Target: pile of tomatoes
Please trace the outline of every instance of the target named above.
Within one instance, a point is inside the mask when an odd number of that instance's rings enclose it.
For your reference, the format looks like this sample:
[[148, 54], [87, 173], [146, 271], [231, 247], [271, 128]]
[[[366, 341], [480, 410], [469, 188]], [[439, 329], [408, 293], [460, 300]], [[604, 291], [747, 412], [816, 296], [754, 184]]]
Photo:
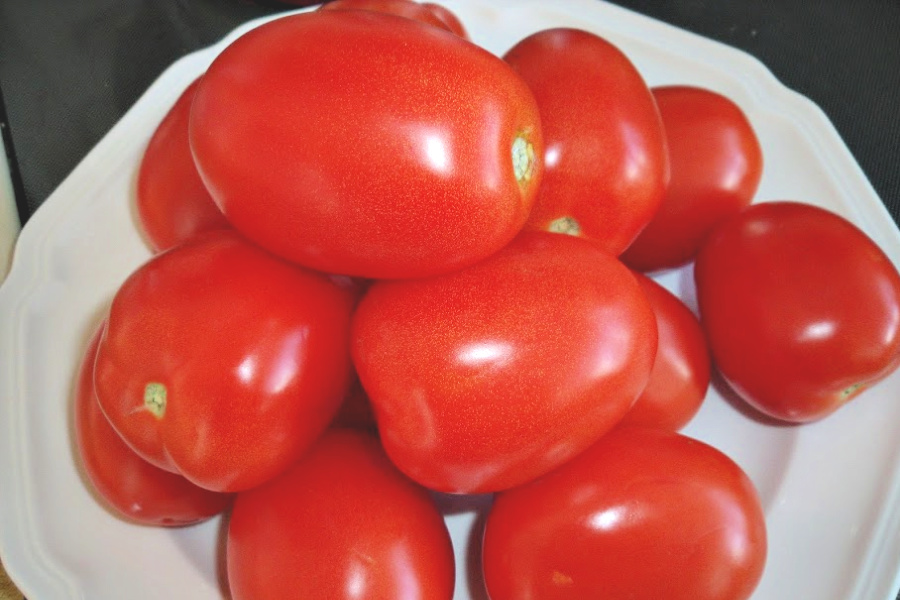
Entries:
[[[154, 133], [141, 165], [137, 193], [141, 227], [156, 255], [124, 281], [83, 359], [76, 401], [77, 447], [97, 494], [121, 517], [149, 525], [188, 525], [229, 510], [226, 568], [233, 598], [452, 598], [456, 567], [450, 539], [432, 492], [495, 495], [483, 531], [482, 566], [490, 599], [658, 598], [736, 600], [751, 596], [767, 558], [765, 520], [755, 489], [738, 465], [715, 448], [677, 433], [699, 411], [714, 369], [751, 406], [772, 418], [799, 423], [823, 418], [900, 365], [900, 277], [891, 262], [862, 232], [839, 216], [797, 201], [752, 202], [761, 178], [764, 155], [749, 120], [732, 100], [710, 90], [679, 85], [650, 89], [624, 52], [593, 33], [572, 29], [541, 30], [497, 58], [469, 40], [462, 22], [441, 6], [402, 0], [335, 0], [318, 10], [276, 19], [238, 38], [187, 88]], [[646, 274], [693, 263], [700, 318]]]

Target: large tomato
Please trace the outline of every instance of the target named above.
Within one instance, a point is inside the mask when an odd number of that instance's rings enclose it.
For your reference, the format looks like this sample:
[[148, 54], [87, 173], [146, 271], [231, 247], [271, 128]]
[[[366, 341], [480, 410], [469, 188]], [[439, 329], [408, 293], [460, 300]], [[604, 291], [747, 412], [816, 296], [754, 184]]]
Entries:
[[891, 260], [862, 231], [838, 215], [812, 205], [785, 201], [752, 205], [714, 229], [696, 257], [695, 274], [700, 314], [715, 363], [728, 383], [748, 402], [770, 416], [794, 422], [814, 421], [832, 413], [870, 385], [891, 373], [900, 363], [900, 276]]
[[762, 150], [751, 124], [741, 108], [728, 98], [711, 90], [687, 86], [668, 86], [652, 89], [663, 122], [669, 149], [671, 176], [664, 199], [654, 218], [622, 256], [622, 260], [637, 270], [648, 271], [680, 266], [693, 259], [704, 238], [717, 223], [738, 212], [752, 201], [761, 179], [763, 166]]
[[498, 494], [487, 518], [483, 544], [484, 575], [491, 600], [519, 600], [527, 598], [546, 600], [742, 600], [749, 598], [761, 578], [768, 550], [764, 515], [752, 483], [738, 465], [715, 448], [676, 433], [661, 430], [623, 427], [611, 432], [578, 457], [544, 477], [520, 487]]
[[662, 124], [651, 93], [639, 72], [624, 53], [611, 43], [589, 32], [572, 29], [551, 29], [538, 32], [522, 40], [503, 56], [523, 78], [535, 94], [541, 115], [544, 138], [545, 173], [539, 195], [528, 222], [528, 227], [583, 236], [595, 240], [611, 253], [618, 255], [630, 244], [651, 219], [662, 200], [668, 176], [668, 160]]
[[116, 430], [138, 453], [158, 466], [179, 473], [197, 484], [216, 491], [234, 491], [253, 487], [282, 471], [310, 446], [335, 415], [349, 380], [348, 331], [353, 295], [324, 276], [283, 261], [248, 243], [232, 231], [210, 232], [156, 256], [133, 273], [116, 293], [98, 353], [94, 379], [100, 403]]
[[375, 438], [356, 432], [335, 430], [325, 434], [309, 453], [282, 475], [258, 488], [239, 494], [230, 518], [227, 537], [227, 573], [233, 600], [265, 600], [285, 597], [336, 600], [449, 600], [453, 597], [455, 565], [450, 538], [441, 515], [428, 492], [399, 473], [383, 452]]
[[191, 111], [190, 140], [202, 177], [233, 226], [273, 253], [326, 272], [377, 278], [408, 277], [450, 271], [484, 258], [508, 243], [525, 224], [540, 180], [542, 145], [538, 110], [530, 90], [506, 63], [486, 51], [442, 29], [392, 15], [362, 10], [323, 10], [280, 18], [241, 36], [218, 56], [202, 79]]
[[465, 270], [425, 279], [375, 282], [359, 305], [353, 321], [353, 357], [362, 384], [369, 395], [385, 449], [401, 470], [429, 488], [447, 492], [485, 493], [518, 485], [552, 469], [589, 446], [622, 418], [647, 383], [656, 349], [657, 329], [652, 309], [631, 272], [614, 257], [586, 240], [542, 232], [525, 232], [497, 254]]
[[189, 145], [188, 128], [190, 109], [197, 87], [196, 80], [185, 89], [156, 129], [144, 153], [139, 169], [137, 182], [136, 201], [139, 222], [148, 242], [154, 251], [167, 249], [200, 232], [228, 227], [228, 222], [213, 200], [196, 169]]
[[223, 511], [230, 504], [231, 496], [210, 491], [199, 487], [178, 475], [151, 465], [130, 449], [112, 427], [101, 409], [94, 391], [93, 372], [102, 326], [93, 336], [83, 356], [79, 370], [74, 401], [75, 446], [82, 466], [91, 487], [118, 516], [140, 524], [163, 526], [179, 526], [197, 523]]
[[319, 10], [341, 10], [352, 9], [373, 10], [412, 19], [445, 29], [463, 37], [467, 37], [460, 22], [451, 11], [438, 5], [418, 2], [414, 0], [334, 0], [323, 5]]
[[658, 330], [658, 343], [656, 356], [648, 384], [632, 408], [620, 423], [656, 427], [677, 431], [686, 425], [698, 412], [706, 395], [710, 381], [710, 356], [703, 330], [697, 318], [681, 300], [652, 279], [640, 274], [635, 274], [655, 313]]

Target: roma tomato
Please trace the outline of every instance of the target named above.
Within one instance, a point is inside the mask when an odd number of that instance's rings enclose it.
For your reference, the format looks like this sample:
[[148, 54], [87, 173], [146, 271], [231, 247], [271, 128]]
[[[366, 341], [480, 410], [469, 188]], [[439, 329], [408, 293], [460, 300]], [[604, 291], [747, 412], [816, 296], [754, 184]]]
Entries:
[[761, 578], [767, 556], [767, 538], [763, 511], [752, 483], [739, 466], [715, 448], [671, 431], [628, 427], [615, 430], [573, 460], [544, 477], [520, 487], [498, 494], [487, 518], [483, 542], [483, 570], [491, 600], [518, 600], [530, 598], [545, 600], [659, 600], [744, 600], [749, 598]]
[[169, 248], [200, 232], [229, 227], [225, 217], [216, 205], [196, 169], [191, 152], [188, 137], [188, 125], [191, 104], [198, 85], [196, 81], [187, 87], [156, 129], [143, 155], [138, 174], [136, 200], [139, 223], [152, 249], [156, 252]]
[[159, 467], [182, 474], [196, 484], [217, 491], [235, 491], [255, 486], [284, 470], [302, 454], [322, 432], [336, 413], [349, 380], [348, 330], [353, 296], [326, 277], [280, 260], [229, 231], [207, 233], [151, 259], [128, 278], [115, 295], [97, 357], [95, 381], [99, 402], [116, 430], [136, 452]]
[[638, 425], [661, 428], [676, 431], [685, 426], [699, 411], [708, 389], [710, 380], [710, 357], [704, 333], [697, 318], [681, 300], [650, 278], [636, 273], [637, 278], [655, 313], [658, 332], [658, 343], [656, 356], [648, 383], [633, 407], [619, 425]]
[[824, 418], [900, 365], [900, 276], [892, 262], [867, 235], [842, 217], [813, 205], [783, 201], [752, 205], [714, 229], [696, 257], [695, 274], [700, 314], [715, 364], [736, 393], [767, 415], [792, 422], [804, 422]]
[[756, 192], [762, 176], [763, 158], [761, 147], [751, 124], [739, 106], [725, 96], [706, 89], [687, 86], [666, 86], [651, 90], [661, 115], [667, 139], [671, 172], [668, 188], [656, 215], [622, 256], [622, 261], [641, 272], [680, 266], [693, 260], [704, 238], [715, 225], [750, 204]]
[[111, 426], [101, 409], [94, 392], [93, 372], [102, 326], [93, 336], [85, 352], [79, 369], [74, 404], [75, 445], [79, 459], [92, 489], [114, 513], [120, 517], [139, 524], [161, 526], [179, 526], [193, 524], [207, 519], [223, 511], [230, 504], [231, 496], [210, 491], [197, 486], [180, 476], [153, 466], [130, 449]]
[[527, 227], [583, 236], [594, 240], [609, 252], [618, 255], [630, 244], [651, 219], [662, 200], [668, 178], [668, 160], [661, 121], [651, 93], [640, 74], [625, 54], [609, 42], [589, 32], [572, 29], [551, 29], [538, 32], [522, 40], [507, 52], [504, 58], [523, 78], [535, 94], [540, 112], [544, 137], [545, 174], [539, 195], [528, 222]]
[[437, 5], [420, 3], [414, 0], [334, 0], [321, 6], [320, 10], [340, 10], [353, 9], [372, 10], [416, 20], [425, 23], [436, 26], [466, 38], [465, 32], [461, 28], [461, 23], [450, 11]]
[[425, 2], [423, 6], [427, 7], [432, 13], [440, 19], [448, 30], [465, 39], [468, 39], [468, 34], [463, 24], [456, 14], [441, 4]]
[[540, 182], [542, 145], [538, 110], [530, 90], [502, 60], [449, 32], [422, 23], [372, 11], [322, 10], [278, 19], [245, 34], [218, 56], [202, 79], [191, 113], [191, 143], [202, 177], [231, 223], [246, 236], [280, 256], [326, 272], [376, 278], [409, 277], [451, 271], [484, 258], [508, 243], [524, 225]]
[[453, 597], [455, 566], [450, 538], [441, 515], [428, 492], [400, 474], [385, 455], [374, 437], [358, 432], [335, 430], [325, 433], [309, 453], [282, 475], [255, 489], [239, 494], [232, 512], [227, 535], [227, 573], [233, 600], [265, 600], [288, 597], [336, 600], [449, 600]]
[[372, 404], [384, 448], [400, 469], [425, 486], [443, 492], [482, 493], [508, 488], [537, 477], [579, 453], [614, 426], [623, 417], [647, 383], [656, 349], [656, 325], [652, 310], [632, 273], [611, 255], [585, 240], [541, 232], [527, 232], [490, 258], [459, 272], [424, 279], [374, 283], [354, 315], [352, 351], [357, 371]]

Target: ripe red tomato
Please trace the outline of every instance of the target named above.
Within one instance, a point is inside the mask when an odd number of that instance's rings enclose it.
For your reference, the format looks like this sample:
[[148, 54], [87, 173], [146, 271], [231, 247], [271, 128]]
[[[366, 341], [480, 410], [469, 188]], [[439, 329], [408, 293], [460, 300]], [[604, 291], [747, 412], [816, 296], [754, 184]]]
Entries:
[[352, 350], [357, 372], [371, 401], [385, 450], [402, 471], [429, 488], [446, 492], [481, 493], [508, 488], [539, 476], [579, 453], [610, 429], [623, 417], [647, 383], [656, 349], [656, 325], [652, 310], [631, 272], [615, 258], [586, 240], [541, 232], [527, 232], [493, 256], [465, 270], [425, 279], [375, 282], [359, 305], [354, 317]]
[[319, 10], [341, 10], [354, 9], [371, 10], [404, 17], [426, 23], [466, 37], [465, 32], [460, 32], [461, 23], [448, 9], [432, 4], [423, 4], [413, 0], [333, 0], [321, 6]]
[[572, 29], [551, 29], [538, 32], [522, 40], [503, 57], [523, 78], [535, 94], [540, 111], [544, 140], [544, 179], [527, 227], [573, 234], [595, 240], [611, 253], [618, 255], [631, 243], [652, 217], [662, 200], [668, 176], [668, 160], [661, 121], [652, 96], [639, 72], [624, 53], [611, 43], [589, 32]]
[[353, 295], [322, 275], [285, 262], [248, 243], [232, 231], [206, 233], [150, 260], [132, 274], [116, 293], [98, 353], [94, 379], [100, 404], [117, 431], [136, 452], [161, 468], [180, 473], [198, 485], [217, 491], [235, 491], [253, 487], [281, 472], [297, 459], [326, 427], [337, 411], [349, 380], [348, 332]]
[[527, 597], [545, 600], [660, 600], [746, 600], [760, 581], [768, 551], [764, 515], [752, 483], [735, 462], [712, 447], [674, 432], [633, 427], [616, 429], [570, 462], [538, 480], [497, 495], [487, 519], [483, 545], [483, 565], [486, 584], [492, 600], [520, 600]]
[[319, 11], [280, 18], [245, 34], [218, 56], [202, 79], [191, 111], [190, 140], [200, 171], [218, 205], [237, 229], [270, 251], [294, 261], [327, 272], [375, 278], [411, 277], [453, 270], [482, 259], [508, 243], [525, 223], [540, 181], [542, 144], [537, 106], [528, 88], [503, 61], [469, 42], [436, 27], [372, 11]]
[[282, 475], [258, 488], [238, 494], [228, 528], [226, 557], [230, 590], [234, 600], [269, 599], [288, 597], [339, 600], [363, 599], [420, 599], [449, 600], [453, 597], [455, 566], [450, 538], [441, 515], [428, 492], [401, 475], [387, 458], [375, 438], [359, 432], [332, 430], [324, 435], [309, 453]]
[[666, 195], [654, 218], [622, 256], [624, 262], [637, 270], [648, 271], [680, 266], [693, 260], [704, 238], [715, 225], [750, 204], [756, 192], [762, 175], [763, 159], [761, 147], [751, 124], [739, 106], [723, 95], [701, 88], [686, 86], [669, 86], [652, 89], [661, 116], [668, 142], [671, 175]]
[[143, 155], [138, 174], [136, 200], [139, 222], [149, 244], [155, 252], [167, 249], [200, 232], [229, 227], [228, 222], [213, 200], [195, 167], [188, 140], [188, 125], [191, 104], [198, 85], [196, 81], [187, 87], [156, 129]]
[[648, 383], [633, 407], [624, 417], [619, 425], [637, 425], [660, 428], [676, 431], [685, 426], [698, 412], [706, 395], [710, 380], [710, 357], [704, 333], [697, 318], [681, 300], [650, 278], [636, 273], [637, 278], [655, 313], [658, 332], [657, 352]]
[[812, 205], [783, 201], [752, 205], [714, 229], [696, 257], [695, 274], [700, 312], [714, 361], [728, 383], [753, 406], [771, 416], [793, 422], [804, 422], [824, 418], [900, 365], [900, 276], [891, 260], [862, 231], [838, 215]]
[[440, 19], [448, 30], [465, 39], [469, 39], [466, 29], [456, 14], [441, 4], [425, 2], [423, 6], [427, 7], [432, 13]]
[[117, 434], [101, 410], [94, 391], [93, 370], [102, 327], [93, 336], [83, 356], [79, 370], [74, 403], [74, 429], [77, 454], [91, 488], [117, 516], [136, 523], [160, 526], [179, 526], [197, 523], [221, 512], [230, 504], [231, 496], [214, 492], [198, 487], [179, 475], [155, 467], [134, 453]]

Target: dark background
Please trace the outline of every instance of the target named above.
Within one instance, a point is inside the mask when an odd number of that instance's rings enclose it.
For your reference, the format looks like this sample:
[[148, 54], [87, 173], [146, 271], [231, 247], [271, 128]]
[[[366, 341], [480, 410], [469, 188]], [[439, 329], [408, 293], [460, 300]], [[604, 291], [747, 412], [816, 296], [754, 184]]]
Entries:
[[[20, 217], [25, 221], [166, 67], [185, 54], [214, 43], [243, 21], [293, 7], [271, 1], [223, 0], [0, 0], [0, 123], [10, 158]], [[785, 85], [811, 98], [828, 114], [896, 222], [900, 220], [900, 0], [819, 0], [803, 3], [793, 0], [619, 0], [614, 3], [748, 51], [764, 62]]]

